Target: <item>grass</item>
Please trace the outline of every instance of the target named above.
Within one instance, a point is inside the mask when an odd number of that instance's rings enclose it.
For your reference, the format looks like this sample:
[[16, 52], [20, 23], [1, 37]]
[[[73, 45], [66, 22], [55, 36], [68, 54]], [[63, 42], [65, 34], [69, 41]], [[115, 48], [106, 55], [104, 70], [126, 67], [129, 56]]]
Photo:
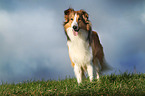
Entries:
[[78, 85], [77, 82], [75, 78], [68, 78], [64, 80], [52, 81], [53, 80], [43, 81], [29, 81], [21, 83], [15, 84], [4, 84], [0, 85], [0, 96], [4, 95], [11, 96], [27, 96], [33, 95], [42, 96], [46, 95], [50, 96], [57, 95], [61, 96], [66, 95], [70, 95], [81, 96], [79, 95], [86, 96], [90, 95], [95, 96], [122, 96], [126, 95], [133, 96], [145, 96], [145, 74], [132, 74], [124, 73], [120, 75], [111, 74], [113, 75], [105, 75], [100, 77], [100, 80], [94, 80], [94, 81], [90, 83], [89, 80], [89, 79], [84, 80], [82, 84]]

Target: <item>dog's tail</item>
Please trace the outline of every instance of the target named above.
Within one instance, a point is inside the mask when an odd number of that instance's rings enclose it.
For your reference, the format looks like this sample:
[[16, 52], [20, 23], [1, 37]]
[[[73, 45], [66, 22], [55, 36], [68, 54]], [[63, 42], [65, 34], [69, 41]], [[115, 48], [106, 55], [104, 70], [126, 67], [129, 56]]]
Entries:
[[103, 60], [99, 60], [99, 62], [101, 66], [101, 71], [104, 72], [113, 70], [113, 67], [111, 66], [106, 62], [105, 58], [101, 59]]

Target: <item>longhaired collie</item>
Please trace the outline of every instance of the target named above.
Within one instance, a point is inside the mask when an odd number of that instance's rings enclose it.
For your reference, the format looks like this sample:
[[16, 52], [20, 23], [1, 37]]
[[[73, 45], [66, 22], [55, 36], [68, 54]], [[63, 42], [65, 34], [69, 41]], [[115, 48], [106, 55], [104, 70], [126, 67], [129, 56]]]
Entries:
[[89, 20], [89, 16], [87, 12], [83, 10], [75, 11], [74, 9], [70, 8], [64, 11], [64, 13], [65, 22], [64, 23], [64, 28], [67, 39], [67, 43], [68, 47], [69, 55], [71, 63], [74, 68], [75, 75], [77, 79], [78, 84], [79, 83], [83, 82], [82, 81], [83, 76], [85, 79], [85, 72], [87, 72], [90, 80], [90, 82], [96, 77], [98, 80], [99, 78], [99, 74], [101, 71], [105, 71], [109, 69], [109, 67], [106, 63], [104, 57], [103, 47], [102, 46], [99, 39], [98, 34], [94, 31], [92, 31], [91, 23]]

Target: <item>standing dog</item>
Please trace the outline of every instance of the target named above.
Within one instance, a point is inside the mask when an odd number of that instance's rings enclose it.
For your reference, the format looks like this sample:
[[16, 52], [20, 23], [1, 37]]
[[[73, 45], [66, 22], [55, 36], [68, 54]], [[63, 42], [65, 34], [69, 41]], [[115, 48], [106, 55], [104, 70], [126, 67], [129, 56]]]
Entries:
[[80, 83], [82, 82], [82, 77], [85, 77], [85, 73], [83, 72], [87, 72], [90, 80], [91, 82], [95, 76], [96, 77], [97, 74], [97, 79], [99, 79], [99, 72], [101, 71], [105, 71], [109, 69], [108, 65], [105, 62], [103, 50], [103, 48], [100, 42], [98, 35], [95, 31], [92, 31], [91, 23], [88, 18], [89, 18], [88, 13], [85, 11], [84, 10], [74, 11], [74, 9], [70, 8], [64, 11], [64, 13], [65, 22], [64, 23], [64, 27], [65, 33], [67, 37], [67, 43], [69, 52], [69, 56], [71, 61], [72, 66], [74, 67], [74, 71], [77, 79], [77, 82]]

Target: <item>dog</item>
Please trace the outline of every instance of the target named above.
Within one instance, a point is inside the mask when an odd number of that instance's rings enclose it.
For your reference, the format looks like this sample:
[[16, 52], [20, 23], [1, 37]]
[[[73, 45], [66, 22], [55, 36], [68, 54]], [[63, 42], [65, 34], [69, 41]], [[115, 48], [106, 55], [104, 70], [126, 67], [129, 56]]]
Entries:
[[95, 76], [98, 80], [100, 72], [106, 71], [110, 69], [108, 65], [105, 60], [104, 55], [103, 48], [100, 42], [98, 34], [94, 31], [92, 31], [91, 23], [89, 19], [89, 16], [87, 12], [83, 10], [75, 11], [74, 9], [70, 8], [64, 11], [64, 18], [65, 20], [63, 26], [64, 26], [65, 34], [67, 38], [67, 43], [69, 54], [70, 59], [72, 66], [73, 66], [75, 75], [79, 84], [82, 82], [82, 78], [85, 78], [85, 73], [87, 72], [91, 83]]

